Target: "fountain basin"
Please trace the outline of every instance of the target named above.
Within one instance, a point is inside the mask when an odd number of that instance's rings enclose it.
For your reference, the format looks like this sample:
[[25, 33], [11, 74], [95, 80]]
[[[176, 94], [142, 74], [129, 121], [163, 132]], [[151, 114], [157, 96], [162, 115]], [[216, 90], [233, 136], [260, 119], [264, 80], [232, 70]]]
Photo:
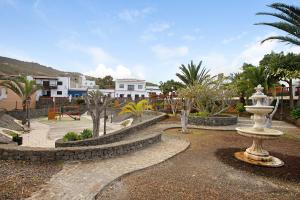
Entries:
[[253, 142], [251, 147], [247, 148], [245, 152], [237, 152], [233, 155], [238, 159], [248, 163], [262, 166], [273, 167], [279, 167], [284, 165], [284, 162], [277, 158], [270, 155], [268, 151], [264, 150], [262, 144], [263, 140], [267, 140], [276, 139], [282, 135], [283, 135], [283, 132], [277, 130], [266, 128], [259, 130], [253, 127], [239, 127], [241, 128], [236, 128], [237, 131], [240, 135], [252, 138]]
[[253, 113], [256, 114], [267, 114], [271, 112], [272, 112], [272, 111], [274, 107], [272, 106], [245, 106], [247, 112]]
[[238, 133], [239, 134], [248, 137], [256, 138], [267, 139], [275, 139], [280, 136], [283, 135], [283, 132], [273, 129], [265, 128], [262, 130], [258, 130], [252, 127], [239, 127], [237, 128], [236, 129]]

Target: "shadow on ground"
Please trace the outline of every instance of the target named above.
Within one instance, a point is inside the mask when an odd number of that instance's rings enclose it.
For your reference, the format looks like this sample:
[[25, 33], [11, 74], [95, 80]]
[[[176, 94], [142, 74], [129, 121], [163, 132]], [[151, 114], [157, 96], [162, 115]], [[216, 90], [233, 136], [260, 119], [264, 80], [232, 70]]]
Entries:
[[273, 168], [267, 167], [257, 166], [237, 160], [233, 155], [234, 153], [239, 151], [243, 151], [245, 149], [233, 148], [220, 148], [222, 149], [217, 149], [215, 153], [216, 157], [222, 162], [235, 168], [236, 169], [244, 171], [255, 174], [256, 175], [275, 178], [278, 179], [285, 181], [289, 181], [293, 182], [300, 183], [300, 157], [292, 156], [275, 152], [270, 152], [271, 155], [276, 157], [279, 158], [284, 161], [285, 165], [281, 167], [277, 168]]

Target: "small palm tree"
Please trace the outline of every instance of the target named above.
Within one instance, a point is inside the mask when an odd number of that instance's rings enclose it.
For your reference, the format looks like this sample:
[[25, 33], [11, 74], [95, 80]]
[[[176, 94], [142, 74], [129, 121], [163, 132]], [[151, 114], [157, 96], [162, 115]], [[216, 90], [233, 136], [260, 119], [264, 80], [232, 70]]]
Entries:
[[136, 117], [139, 118], [140, 121], [142, 121], [142, 117], [146, 109], [147, 110], [151, 110], [152, 108], [151, 104], [150, 106], [148, 100], [144, 99], [142, 101], [141, 99], [138, 103], [132, 102], [127, 103], [121, 110], [119, 114], [122, 115], [120, 114], [130, 113]]
[[30, 127], [29, 110], [31, 98], [32, 95], [36, 93], [36, 91], [40, 89], [40, 88], [36, 83], [34, 80], [28, 80], [26, 77], [22, 76], [20, 77], [19, 77], [7, 80], [0, 83], [0, 86], [2, 86], [11, 90], [17, 95], [19, 96], [22, 102], [23, 110], [24, 111], [26, 111], [26, 119], [24, 117], [23, 121], [25, 125], [26, 122], [26, 120], [27, 118], [27, 123], [28, 127]]
[[203, 68], [201, 69], [202, 62], [201, 60], [197, 66], [191, 60], [191, 63], [186, 66], [182, 64], [179, 68], [181, 71], [181, 73], [176, 73], [176, 75], [184, 84], [188, 86], [192, 85], [196, 83], [200, 83], [201, 84], [205, 82], [210, 77], [209, 72], [210, 71], [205, 68]]
[[274, 3], [268, 6], [276, 10], [280, 11], [280, 13], [276, 13], [260, 12], [256, 14], [259, 15], [264, 15], [273, 16], [282, 20], [282, 21], [270, 23], [262, 22], [264, 23], [258, 23], [255, 25], [265, 25], [269, 26], [274, 27], [287, 33], [289, 35], [283, 36], [272, 36], [265, 39], [260, 43], [262, 43], [268, 40], [272, 40], [274, 39], [278, 40], [282, 42], [285, 42], [299, 46], [300, 46], [300, 7], [299, 7], [288, 5], [281, 3]]

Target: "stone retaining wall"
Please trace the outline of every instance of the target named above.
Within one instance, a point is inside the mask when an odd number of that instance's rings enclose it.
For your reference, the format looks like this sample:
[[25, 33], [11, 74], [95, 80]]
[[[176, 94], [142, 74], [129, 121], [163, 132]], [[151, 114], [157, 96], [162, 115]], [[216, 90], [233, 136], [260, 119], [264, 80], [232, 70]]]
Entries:
[[106, 135], [101, 136], [96, 138], [92, 138], [78, 141], [73, 141], [65, 142], [61, 139], [57, 140], [55, 143], [55, 147], [65, 147], [86, 146], [92, 146], [106, 144], [112, 143], [120, 141], [124, 138], [134, 133], [139, 130], [143, 129], [156, 123], [166, 118], [167, 116], [166, 114], [162, 113], [159, 114], [159, 115], [153, 118], [128, 127], [114, 132]]
[[238, 118], [237, 120], [237, 116], [233, 116], [229, 115], [228, 116], [224, 116], [208, 117], [188, 116], [188, 123], [194, 125], [212, 126], [222, 126], [233, 125], [237, 124]]
[[155, 134], [148, 135], [141, 138], [137, 138], [133, 140], [127, 141], [121, 141], [116, 143], [103, 145], [83, 147], [75, 147], [53, 148], [35, 148], [18, 146], [6, 145], [0, 145], [0, 159], [5, 160], [19, 160], [38, 161], [73, 160], [85, 160], [97, 158], [108, 158], [129, 153], [135, 151], [139, 150], [157, 142], [161, 141], [161, 133], [153, 133]]

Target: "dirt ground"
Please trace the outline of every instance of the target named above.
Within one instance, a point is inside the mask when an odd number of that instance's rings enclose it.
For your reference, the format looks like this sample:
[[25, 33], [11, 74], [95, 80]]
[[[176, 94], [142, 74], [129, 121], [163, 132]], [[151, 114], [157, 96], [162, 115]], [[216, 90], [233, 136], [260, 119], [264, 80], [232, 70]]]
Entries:
[[[300, 134], [299, 129], [294, 129], [280, 139], [271, 141], [264, 142], [265, 149], [269, 151], [271, 155], [275, 156], [281, 159], [285, 162], [285, 166], [278, 168], [268, 168], [251, 165], [237, 160], [233, 157], [233, 153], [239, 151], [243, 150], [251, 145], [251, 139], [240, 136], [232, 131], [211, 131], [193, 130], [191, 134], [183, 135], [187, 139], [191, 141], [191, 147], [184, 152], [158, 165], [127, 175], [112, 183], [99, 193], [98, 199], [108, 200], [143, 199], [152, 200], [165, 199], [184, 200], [191, 199], [195, 200], [204, 199], [262, 199], [285, 199], [289, 200], [296, 199], [300, 199], [300, 139], [294, 136]], [[166, 134], [179, 134], [177, 129], [168, 130]]]
[[0, 200], [12, 200], [23, 199], [30, 196], [30, 194], [37, 190], [50, 179], [52, 175], [56, 174], [58, 172], [62, 169], [62, 163], [57, 162], [53, 163], [39, 163], [35, 162], [35, 163], [23, 161], [12, 161], [0, 160]]

